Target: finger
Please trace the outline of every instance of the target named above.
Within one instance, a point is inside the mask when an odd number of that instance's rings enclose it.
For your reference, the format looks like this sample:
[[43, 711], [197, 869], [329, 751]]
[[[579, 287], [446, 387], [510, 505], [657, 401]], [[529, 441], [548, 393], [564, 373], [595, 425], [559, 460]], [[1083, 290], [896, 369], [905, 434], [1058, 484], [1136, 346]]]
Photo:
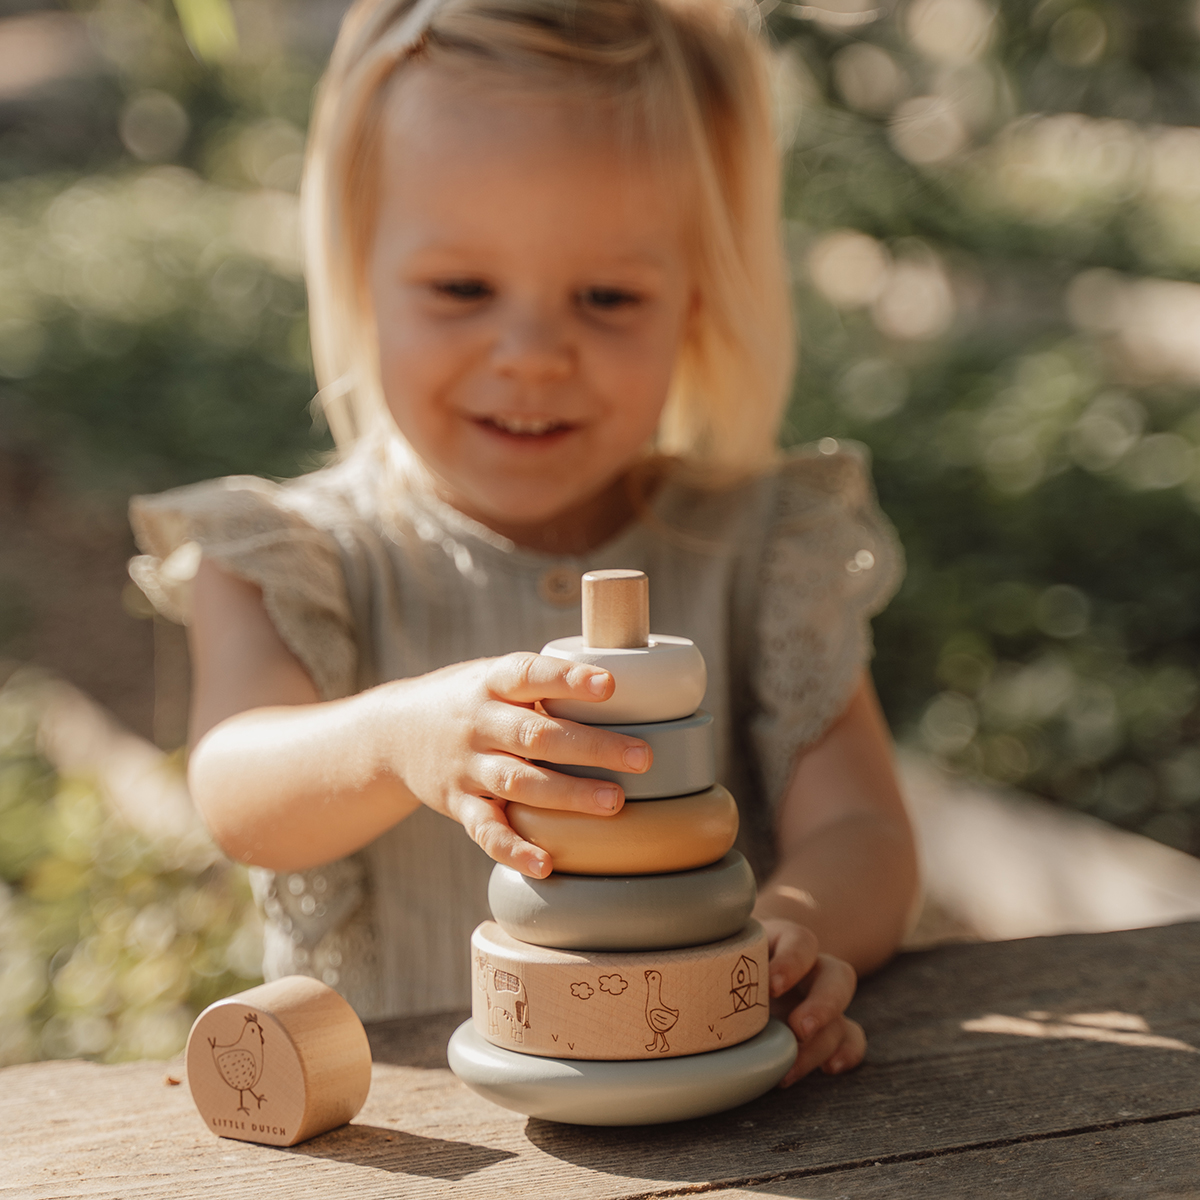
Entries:
[[804, 1041], [843, 1013], [853, 997], [858, 978], [851, 964], [830, 955], [820, 954], [810, 975], [807, 994], [788, 1019], [798, 1036]]
[[513, 801], [538, 807], [579, 812], [591, 815], [611, 816], [624, 805], [624, 794], [619, 785], [610, 782], [564, 775], [536, 765], [511, 755], [493, 754], [480, 756], [475, 780], [480, 791], [500, 801]]
[[488, 705], [481, 715], [477, 736], [485, 742], [479, 749], [496, 749], [528, 759], [542, 762], [601, 767], [614, 771], [641, 773], [648, 769], [652, 761], [651, 748], [642, 740], [595, 727], [552, 718], [510, 702]]
[[839, 1074], [852, 1069], [860, 1064], [865, 1056], [867, 1042], [863, 1028], [855, 1020], [844, 1018], [845, 1030], [842, 1042], [833, 1055], [822, 1064], [822, 1070], [829, 1075]]
[[616, 687], [613, 677], [603, 669], [552, 657], [525, 652], [518, 652], [492, 660], [485, 675], [485, 685], [494, 697], [516, 703], [528, 704], [547, 699], [574, 699], [590, 701], [600, 701], [608, 698]]
[[795, 1062], [781, 1082], [780, 1087], [788, 1087], [828, 1061], [839, 1049], [845, 1037], [846, 1018], [839, 1016], [808, 1040], [801, 1042]]
[[768, 939], [770, 983], [770, 994], [773, 999], [781, 996], [793, 988], [813, 969], [818, 957], [818, 941], [812, 931], [793, 922], [770, 919], [763, 923]]
[[495, 861], [515, 869], [532, 878], [544, 878], [550, 874], [553, 866], [551, 858], [545, 851], [521, 838], [508, 824], [502, 803], [482, 797], [462, 794], [451, 800], [447, 806], [450, 815], [461, 824], [470, 837]]

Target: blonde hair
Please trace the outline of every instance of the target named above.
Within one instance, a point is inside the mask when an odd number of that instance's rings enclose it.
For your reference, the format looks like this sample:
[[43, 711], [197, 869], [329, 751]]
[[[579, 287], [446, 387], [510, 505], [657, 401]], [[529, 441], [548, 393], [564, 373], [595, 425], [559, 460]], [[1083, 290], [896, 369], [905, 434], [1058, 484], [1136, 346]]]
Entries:
[[569, 89], [582, 83], [638, 109], [643, 132], [684, 162], [693, 199], [698, 306], [679, 355], [654, 447], [714, 477], [752, 473], [773, 461], [792, 368], [793, 321], [780, 237], [778, 153], [773, 135], [766, 54], [753, 28], [758, 11], [732, 0], [358, 0], [346, 18], [317, 98], [302, 191], [314, 362], [321, 406], [341, 450], [363, 441], [401, 442], [384, 400], [364, 266], [374, 228], [379, 130], [386, 88], [407, 60], [474, 60], [515, 76]]

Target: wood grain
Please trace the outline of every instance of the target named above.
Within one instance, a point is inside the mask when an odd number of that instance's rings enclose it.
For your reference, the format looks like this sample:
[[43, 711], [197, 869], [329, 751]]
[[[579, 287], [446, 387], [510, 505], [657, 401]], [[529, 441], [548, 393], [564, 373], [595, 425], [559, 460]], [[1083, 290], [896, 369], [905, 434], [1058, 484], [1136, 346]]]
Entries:
[[724, 787], [717, 783], [705, 791], [680, 797], [628, 802], [612, 817], [555, 809], [544, 809], [509, 801], [505, 814], [516, 833], [550, 853], [555, 872], [579, 875], [606, 876], [655, 875], [705, 867], [721, 859], [732, 848], [738, 832], [739, 816], [736, 801]]
[[200, 1113], [211, 1130], [222, 1137], [287, 1147], [348, 1122], [361, 1109], [370, 1088], [371, 1058], [365, 1030], [351, 1007], [337, 992], [315, 979], [292, 975], [211, 1004], [194, 1022], [185, 1054], [190, 1091]]
[[698, 1054], [743, 1042], [761, 1031], [769, 1017], [766, 935], [757, 921], [750, 921], [742, 932], [723, 941], [677, 950], [609, 953], [554, 949], [519, 942], [494, 922], [485, 922], [472, 934], [474, 1026], [480, 1035], [496, 1046], [524, 1054], [583, 1060], [634, 1060]]
[[644, 571], [628, 569], [608, 569], [585, 572], [582, 577], [582, 635], [586, 646], [601, 648], [635, 648], [647, 646], [649, 637], [649, 581]]
[[[375, 1060], [371, 1094], [355, 1123], [288, 1150], [217, 1139], [206, 1131], [184, 1088], [163, 1085], [166, 1072], [181, 1078], [181, 1064], [143, 1063], [107, 1066], [76, 1062], [28, 1064], [0, 1071], [0, 1124], [5, 1129], [0, 1197], [27, 1200], [80, 1196], [103, 1200], [330, 1198], [442, 1200], [494, 1200], [497, 1195], [575, 1200], [621, 1200], [757, 1187], [763, 1195], [872, 1197], [872, 1172], [894, 1172], [891, 1196], [1156, 1196], [1194, 1194], [1196, 1120], [1200, 1110], [1200, 1056], [1186, 1049], [1114, 1041], [969, 1031], [963, 1026], [992, 1014], [1062, 1026], [1071, 1015], [1119, 1012], [1144, 1021], [1152, 1037], [1200, 1047], [1200, 924], [1119, 933], [948, 947], [905, 956], [863, 985], [853, 1009], [872, 1039], [865, 1067], [844, 1077], [810, 1079], [724, 1116], [652, 1129], [583, 1130], [528, 1120], [485, 1103], [445, 1070], [443, 1047], [464, 1013], [387, 1022], [369, 1028]], [[1024, 1017], [1030, 1011], [1050, 1013], [1054, 1020]]]

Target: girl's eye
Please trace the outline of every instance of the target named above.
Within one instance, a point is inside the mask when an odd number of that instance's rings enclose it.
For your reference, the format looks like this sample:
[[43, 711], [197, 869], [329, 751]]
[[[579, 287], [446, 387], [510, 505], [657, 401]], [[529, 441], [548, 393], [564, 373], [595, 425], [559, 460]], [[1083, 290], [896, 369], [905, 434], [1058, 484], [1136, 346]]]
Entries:
[[492, 294], [492, 289], [483, 281], [475, 279], [454, 279], [435, 282], [433, 286], [435, 291], [440, 295], [450, 299], [468, 302], [476, 301], [487, 298]]
[[579, 297], [586, 307], [606, 312], [610, 312], [634, 306], [639, 302], [640, 297], [629, 291], [620, 288], [600, 287], [591, 287], [583, 290]]

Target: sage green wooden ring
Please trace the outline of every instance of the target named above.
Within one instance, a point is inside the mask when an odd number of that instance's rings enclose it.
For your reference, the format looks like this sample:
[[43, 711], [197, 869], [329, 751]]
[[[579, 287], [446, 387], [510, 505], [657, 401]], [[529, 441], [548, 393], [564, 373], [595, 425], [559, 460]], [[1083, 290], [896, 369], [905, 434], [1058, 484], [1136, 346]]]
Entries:
[[541, 766], [576, 777], [593, 778], [615, 782], [621, 786], [628, 800], [661, 799], [704, 791], [716, 782], [714, 723], [712, 714], [699, 710], [689, 716], [671, 721], [599, 725], [595, 727], [643, 740], [648, 743], [652, 751], [652, 764], [644, 774], [616, 771], [595, 767], [539, 762]]
[[447, 1051], [450, 1068], [467, 1087], [497, 1105], [530, 1116], [568, 1124], [603, 1126], [647, 1125], [701, 1117], [731, 1109], [763, 1095], [781, 1080], [796, 1059], [797, 1041], [789, 1028], [774, 1017], [757, 1036], [731, 1047], [707, 1053], [663, 1059], [593, 1062], [526, 1055], [494, 1046], [481, 1037], [469, 1019], [451, 1035]]
[[544, 879], [531, 879], [501, 864], [493, 868], [487, 896], [495, 921], [512, 937], [533, 945], [570, 950], [625, 951], [676, 949], [720, 941], [737, 933], [748, 922], [757, 896], [753, 871], [740, 851], [730, 851], [719, 862], [693, 870], [667, 874], [634, 876], [584, 876], [555, 873]]

